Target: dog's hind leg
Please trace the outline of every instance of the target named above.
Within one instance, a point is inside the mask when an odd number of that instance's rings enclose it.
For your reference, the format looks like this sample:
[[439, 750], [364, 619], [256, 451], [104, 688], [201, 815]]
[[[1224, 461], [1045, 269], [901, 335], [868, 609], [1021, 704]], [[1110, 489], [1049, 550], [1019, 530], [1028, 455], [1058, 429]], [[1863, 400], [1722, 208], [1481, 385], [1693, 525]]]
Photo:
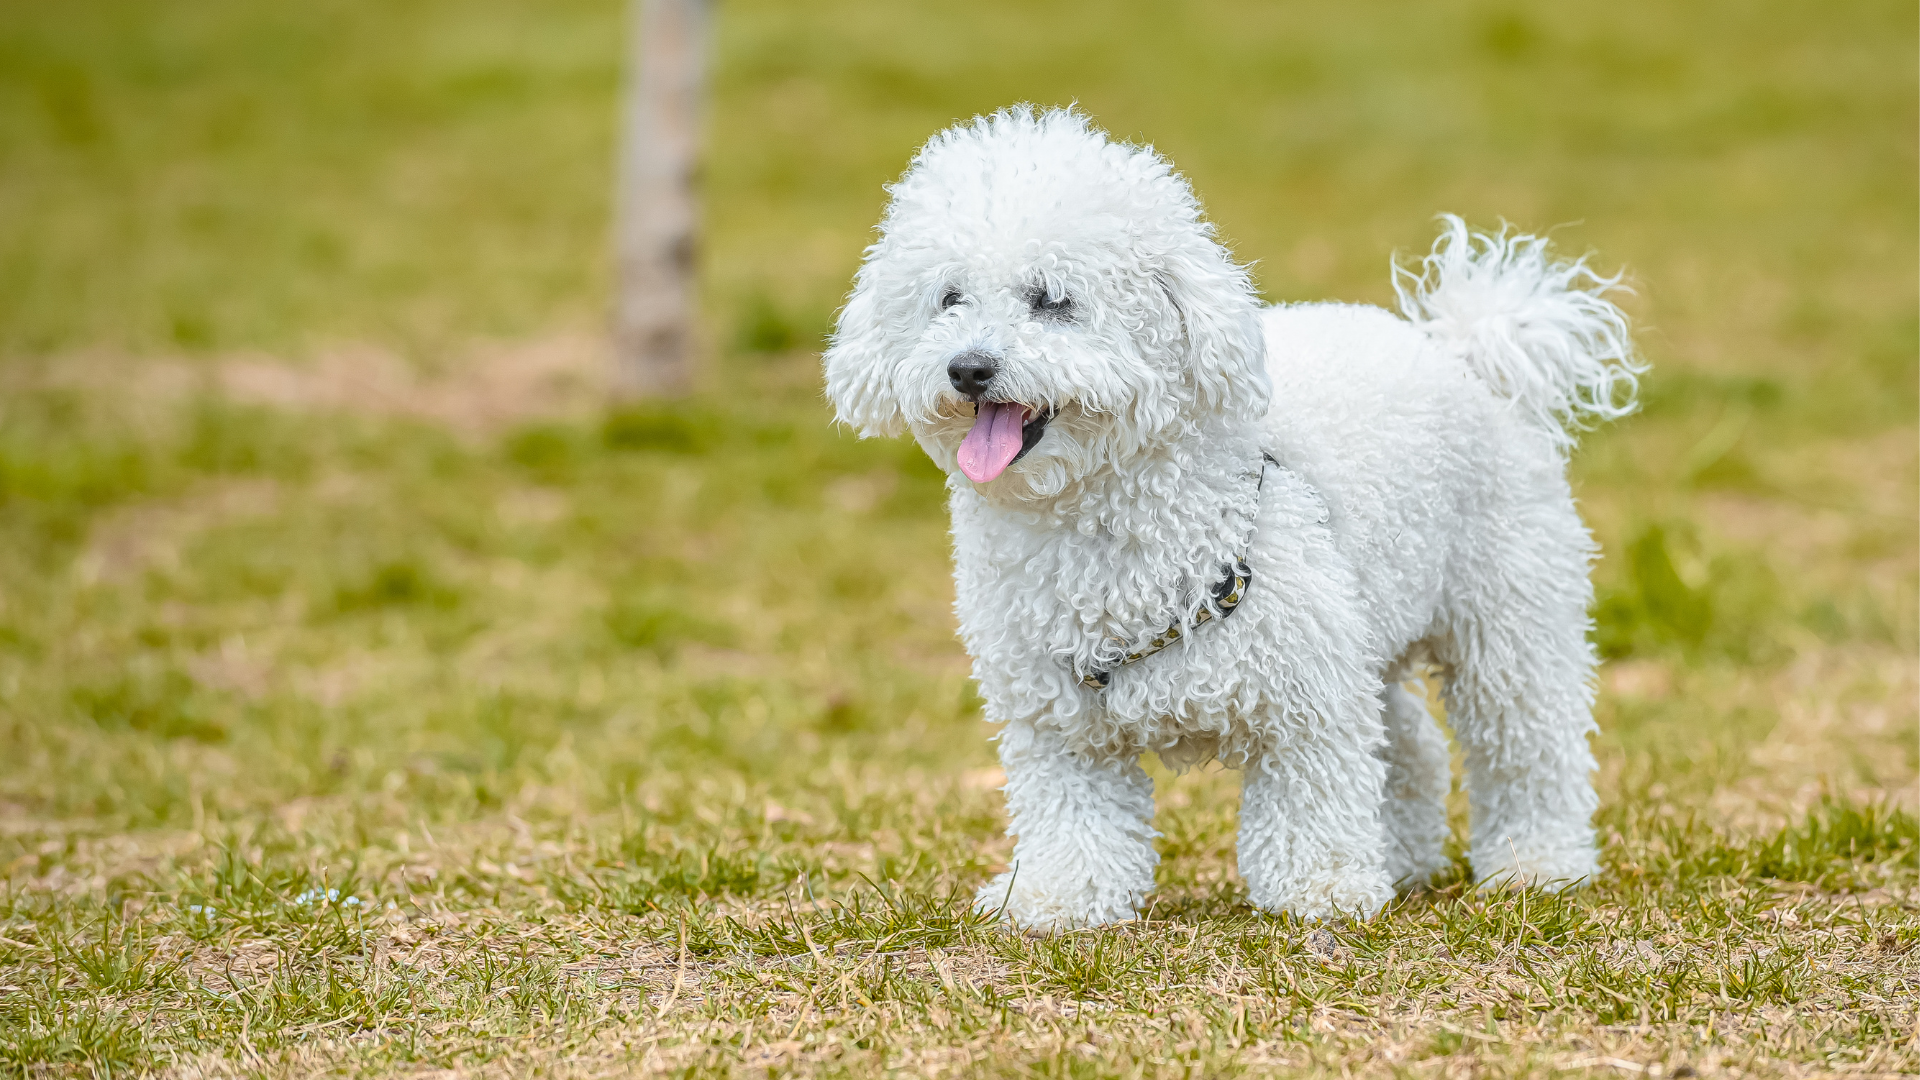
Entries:
[[999, 736], [1000, 757], [1007, 776], [1005, 792], [1010, 821], [1009, 833], [1017, 838], [1011, 867], [977, 892], [975, 910], [1004, 917], [1025, 928], [1052, 932], [1130, 920], [1153, 887], [1158, 855], [1153, 846], [1153, 784], [1134, 758], [1108, 764], [1091, 761], [1068, 749], [1057, 735], [1013, 722]]
[[1450, 833], [1445, 802], [1451, 787], [1451, 753], [1446, 739], [1422, 700], [1397, 682], [1390, 682], [1382, 690], [1382, 715], [1387, 740], [1381, 752], [1387, 766], [1383, 815], [1387, 836], [1387, 873], [1399, 889], [1421, 886], [1450, 864], [1443, 850]]
[[1569, 499], [1526, 508], [1511, 508], [1483, 543], [1473, 545], [1452, 603], [1451, 632], [1441, 647], [1450, 670], [1444, 695], [1450, 722], [1464, 752], [1472, 823], [1471, 860], [1476, 877], [1485, 882], [1512, 881], [1558, 889], [1593, 877], [1598, 869], [1591, 818], [1598, 805], [1591, 778], [1595, 655], [1586, 638], [1591, 542]]

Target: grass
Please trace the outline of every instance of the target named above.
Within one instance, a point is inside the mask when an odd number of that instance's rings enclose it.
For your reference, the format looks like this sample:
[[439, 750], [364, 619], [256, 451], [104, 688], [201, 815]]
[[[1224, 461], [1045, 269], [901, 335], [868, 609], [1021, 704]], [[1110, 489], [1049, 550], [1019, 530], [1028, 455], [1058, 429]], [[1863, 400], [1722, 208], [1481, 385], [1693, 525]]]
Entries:
[[[600, 388], [607, 194], [619, 3], [149, 4], [0, 8], [0, 1061], [14, 1075], [596, 1074], [754, 1075], [1901, 1075], [1920, 1071], [1916, 416], [1914, 13], [1895, 4], [1538, 6], [1451, 2], [1369, 13], [1345, 5], [1120, 7], [727, 4], [720, 12], [706, 192], [707, 388], [689, 402], [608, 410]], [[1435, 211], [1513, 220], [1630, 267], [1651, 374], [1643, 413], [1590, 435], [1573, 471], [1598, 538], [1603, 878], [1573, 896], [1473, 891], [1464, 868], [1368, 924], [1310, 927], [1252, 913], [1232, 867], [1233, 777], [1160, 772], [1161, 895], [1143, 922], [1042, 940], [983, 926], [963, 900], [1007, 855], [995, 769], [951, 623], [941, 479], [911, 445], [856, 442], [827, 423], [811, 353], [909, 149], [948, 119], [1022, 98], [1080, 101], [1109, 127], [1171, 151], [1273, 298], [1387, 299], [1386, 255], [1424, 246]]]

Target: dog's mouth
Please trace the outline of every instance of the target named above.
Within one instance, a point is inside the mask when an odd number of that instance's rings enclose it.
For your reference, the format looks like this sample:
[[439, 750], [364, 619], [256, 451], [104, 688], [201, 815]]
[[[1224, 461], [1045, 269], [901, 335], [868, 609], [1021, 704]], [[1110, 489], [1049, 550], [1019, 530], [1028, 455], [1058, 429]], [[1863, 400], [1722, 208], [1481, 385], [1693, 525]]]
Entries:
[[976, 420], [958, 450], [957, 459], [962, 472], [975, 483], [986, 483], [995, 479], [1037, 445], [1053, 415], [1052, 411], [1033, 408], [1016, 402], [983, 401], [976, 402]]

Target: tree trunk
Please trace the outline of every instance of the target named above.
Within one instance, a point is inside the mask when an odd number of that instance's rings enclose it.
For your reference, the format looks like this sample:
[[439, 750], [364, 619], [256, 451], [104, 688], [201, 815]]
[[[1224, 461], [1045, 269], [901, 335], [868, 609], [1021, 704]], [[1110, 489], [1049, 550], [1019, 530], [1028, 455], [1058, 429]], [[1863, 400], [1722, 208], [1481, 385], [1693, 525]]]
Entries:
[[692, 387], [697, 299], [694, 274], [698, 217], [694, 191], [697, 163], [707, 26], [707, 0], [631, 0], [629, 67], [625, 97], [616, 224], [617, 289], [614, 315], [615, 389], [621, 396], [673, 395]]

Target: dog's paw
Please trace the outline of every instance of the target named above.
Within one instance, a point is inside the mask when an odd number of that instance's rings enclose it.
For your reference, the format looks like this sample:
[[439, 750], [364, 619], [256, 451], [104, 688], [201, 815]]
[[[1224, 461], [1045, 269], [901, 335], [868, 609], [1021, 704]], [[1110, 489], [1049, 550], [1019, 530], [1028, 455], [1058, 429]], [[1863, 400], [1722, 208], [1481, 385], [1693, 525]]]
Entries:
[[1475, 851], [1472, 862], [1479, 887], [1491, 889], [1531, 887], [1556, 892], [1591, 882], [1601, 873], [1596, 851], [1589, 845], [1531, 847], [1510, 843], [1495, 845], [1490, 852]]
[[1393, 880], [1384, 868], [1367, 869], [1346, 866], [1309, 874], [1265, 889], [1253, 888], [1250, 898], [1254, 906], [1273, 914], [1290, 914], [1299, 918], [1325, 921], [1341, 918], [1369, 919], [1391, 900], [1395, 892]]
[[999, 875], [978, 890], [974, 904], [976, 912], [1002, 919], [1022, 929], [1044, 933], [1055, 933], [1134, 920], [1143, 894], [1121, 891], [1096, 890], [1090, 886], [1077, 889], [1050, 887], [1046, 883], [1024, 880], [1013, 871]]

